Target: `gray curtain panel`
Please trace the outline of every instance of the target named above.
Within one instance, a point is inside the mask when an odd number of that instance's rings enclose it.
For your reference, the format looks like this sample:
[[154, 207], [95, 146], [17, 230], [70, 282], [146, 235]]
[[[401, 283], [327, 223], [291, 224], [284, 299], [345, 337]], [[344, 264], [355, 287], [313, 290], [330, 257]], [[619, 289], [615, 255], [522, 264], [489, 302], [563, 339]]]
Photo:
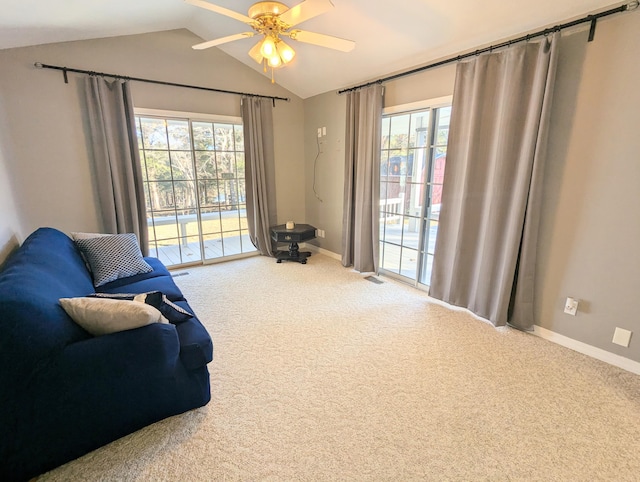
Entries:
[[132, 97], [129, 82], [120, 80], [110, 82], [101, 77], [86, 77], [86, 101], [89, 120], [91, 148], [97, 182], [98, 195], [104, 231], [108, 233], [134, 233], [138, 237], [143, 255], [148, 255], [148, 232], [146, 216], [146, 207], [134, 116]]
[[381, 121], [383, 101], [383, 88], [379, 83], [375, 85], [347, 93], [347, 111], [345, 145], [345, 168], [342, 255], [342, 266], [353, 266], [355, 270], [362, 272], [378, 272], [379, 238], [379, 220], [381, 128]]
[[559, 32], [539, 42], [518, 44], [500, 52], [480, 56], [469, 62], [460, 63], [457, 69], [441, 211], [430, 288], [431, 296], [457, 306], [463, 307], [499, 326], [507, 324], [526, 330], [531, 329], [534, 322], [533, 304], [537, 241], [548, 124], [560, 36]]
[[245, 169], [247, 213], [248, 227], [251, 241], [262, 255], [274, 256], [270, 235], [270, 227], [276, 224], [277, 215], [275, 185], [275, 162], [273, 138], [272, 100], [245, 96], [242, 99], [242, 112], [245, 152]]

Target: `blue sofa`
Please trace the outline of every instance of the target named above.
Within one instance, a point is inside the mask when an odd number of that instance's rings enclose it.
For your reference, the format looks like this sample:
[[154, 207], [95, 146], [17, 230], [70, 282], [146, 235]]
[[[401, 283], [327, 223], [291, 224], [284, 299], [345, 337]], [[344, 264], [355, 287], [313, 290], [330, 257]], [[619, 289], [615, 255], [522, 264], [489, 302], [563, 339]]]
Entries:
[[213, 346], [209, 335], [196, 316], [178, 324], [154, 323], [143, 327], [95, 337], [88, 333], [71, 319], [59, 304], [59, 298], [83, 297], [96, 291], [108, 293], [138, 293], [159, 290], [176, 304], [193, 313], [166, 268], [156, 258], [144, 258], [153, 268], [152, 272], [119, 279], [94, 289], [91, 275], [73, 240], [60, 231], [50, 228], [39, 228], [23, 244], [6, 262], [0, 274], [0, 480], [27, 480], [154, 422], [207, 404], [210, 399], [208, 364], [212, 359]]

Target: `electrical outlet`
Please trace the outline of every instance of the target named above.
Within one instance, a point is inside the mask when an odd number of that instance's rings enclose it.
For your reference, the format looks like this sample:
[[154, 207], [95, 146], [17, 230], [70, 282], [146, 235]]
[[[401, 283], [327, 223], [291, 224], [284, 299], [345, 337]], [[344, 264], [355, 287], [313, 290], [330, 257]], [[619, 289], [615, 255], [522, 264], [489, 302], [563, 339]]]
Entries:
[[319, 238], [324, 238], [325, 236], [325, 231], [321, 229], [316, 229], [316, 236]]
[[629, 345], [632, 332], [628, 330], [616, 327], [613, 338], [612, 342], [619, 345], [624, 347], [628, 347]]
[[327, 133], [326, 126], [323, 126], [322, 129], [322, 135], [325, 136], [326, 136]]
[[577, 300], [571, 297], [567, 297], [564, 309], [564, 313], [574, 316], [576, 316], [579, 300]]

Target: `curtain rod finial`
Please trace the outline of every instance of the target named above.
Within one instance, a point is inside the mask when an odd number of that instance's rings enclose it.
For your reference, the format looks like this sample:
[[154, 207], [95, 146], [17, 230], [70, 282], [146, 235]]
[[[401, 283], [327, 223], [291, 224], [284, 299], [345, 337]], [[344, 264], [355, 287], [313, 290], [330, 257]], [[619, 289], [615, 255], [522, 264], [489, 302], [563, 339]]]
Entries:
[[627, 11], [631, 11], [637, 9], [639, 5], [640, 7], [640, 3], [638, 0], [634, 0], [626, 5], [626, 9]]
[[43, 68], [43, 64], [40, 62], [35, 62], [34, 65], [36, 68], [41, 69]]

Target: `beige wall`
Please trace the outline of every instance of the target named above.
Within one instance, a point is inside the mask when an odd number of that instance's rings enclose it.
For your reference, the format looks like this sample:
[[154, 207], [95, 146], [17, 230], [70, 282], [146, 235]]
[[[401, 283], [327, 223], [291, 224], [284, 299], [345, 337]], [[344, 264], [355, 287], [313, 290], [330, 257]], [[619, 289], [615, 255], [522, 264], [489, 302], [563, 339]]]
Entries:
[[[586, 43], [586, 31], [563, 37], [559, 70], [552, 115], [544, 210], [539, 242], [540, 248], [537, 283], [536, 324], [564, 336], [640, 362], [640, 320], [635, 305], [640, 288], [640, 214], [640, 136], [637, 129], [640, 124], [640, 66], [636, 47], [640, 44], [640, 11], [599, 20], [594, 43]], [[331, 92], [305, 100], [306, 220], [327, 232], [327, 238], [314, 241], [322, 248], [341, 253], [342, 215], [342, 193], [344, 178], [344, 97]], [[450, 65], [385, 84], [385, 106], [404, 104], [452, 94], [455, 77], [455, 65]], [[318, 158], [316, 187], [324, 202], [320, 203], [311, 191], [317, 127], [327, 126], [326, 148]], [[616, 326], [634, 331], [630, 347], [624, 348], [610, 343]], [[577, 317], [572, 317], [563, 313], [564, 300], [568, 295], [582, 299]]]
[[[194, 51], [189, 46], [201, 40], [185, 29], [157, 33], [37, 46], [0, 51], [0, 92], [4, 100], [5, 117], [11, 120], [2, 138], [3, 151], [12, 153], [3, 160], [14, 192], [13, 201], [19, 208], [20, 230], [19, 237], [23, 238], [39, 226], [52, 226], [65, 231], [93, 231], [101, 229], [85, 134], [86, 119], [84, 114], [81, 76], [69, 74], [69, 84], [64, 84], [61, 72], [34, 69], [34, 62], [65, 66], [244, 92], [290, 97], [292, 102], [277, 101], [274, 111], [275, 146], [279, 220], [302, 217], [304, 210], [304, 174], [302, 133], [303, 105], [301, 100], [268, 79], [215, 48], [204, 51]], [[239, 96], [133, 82], [132, 87], [136, 107], [174, 110], [240, 116]], [[4, 210], [7, 204], [0, 198]]]
[[[565, 38], [562, 46], [552, 118], [550, 153], [546, 170], [546, 198], [543, 214], [537, 289], [537, 324], [555, 332], [640, 362], [640, 319], [635, 302], [640, 292], [640, 213], [640, 134], [640, 65], [637, 48], [640, 43], [640, 11], [599, 20], [594, 42], [586, 43], [586, 32]], [[634, 331], [629, 349], [612, 343], [615, 326]], [[576, 318], [563, 313], [564, 301], [568, 295], [582, 300]]]
[[16, 208], [12, 186], [10, 180], [10, 174], [7, 160], [12, 156], [7, 147], [9, 144], [7, 139], [8, 123], [4, 111], [4, 99], [0, 91], [0, 267], [9, 253], [22, 241], [21, 230], [18, 213], [16, 212]]
[[[306, 180], [305, 184], [306, 206], [306, 222], [325, 231], [325, 239], [318, 238], [311, 243], [334, 253], [341, 253], [344, 172], [345, 158], [344, 149], [346, 97], [332, 92], [305, 99], [304, 135]], [[318, 138], [317, 129], [326, 126], [326, 136]]]

